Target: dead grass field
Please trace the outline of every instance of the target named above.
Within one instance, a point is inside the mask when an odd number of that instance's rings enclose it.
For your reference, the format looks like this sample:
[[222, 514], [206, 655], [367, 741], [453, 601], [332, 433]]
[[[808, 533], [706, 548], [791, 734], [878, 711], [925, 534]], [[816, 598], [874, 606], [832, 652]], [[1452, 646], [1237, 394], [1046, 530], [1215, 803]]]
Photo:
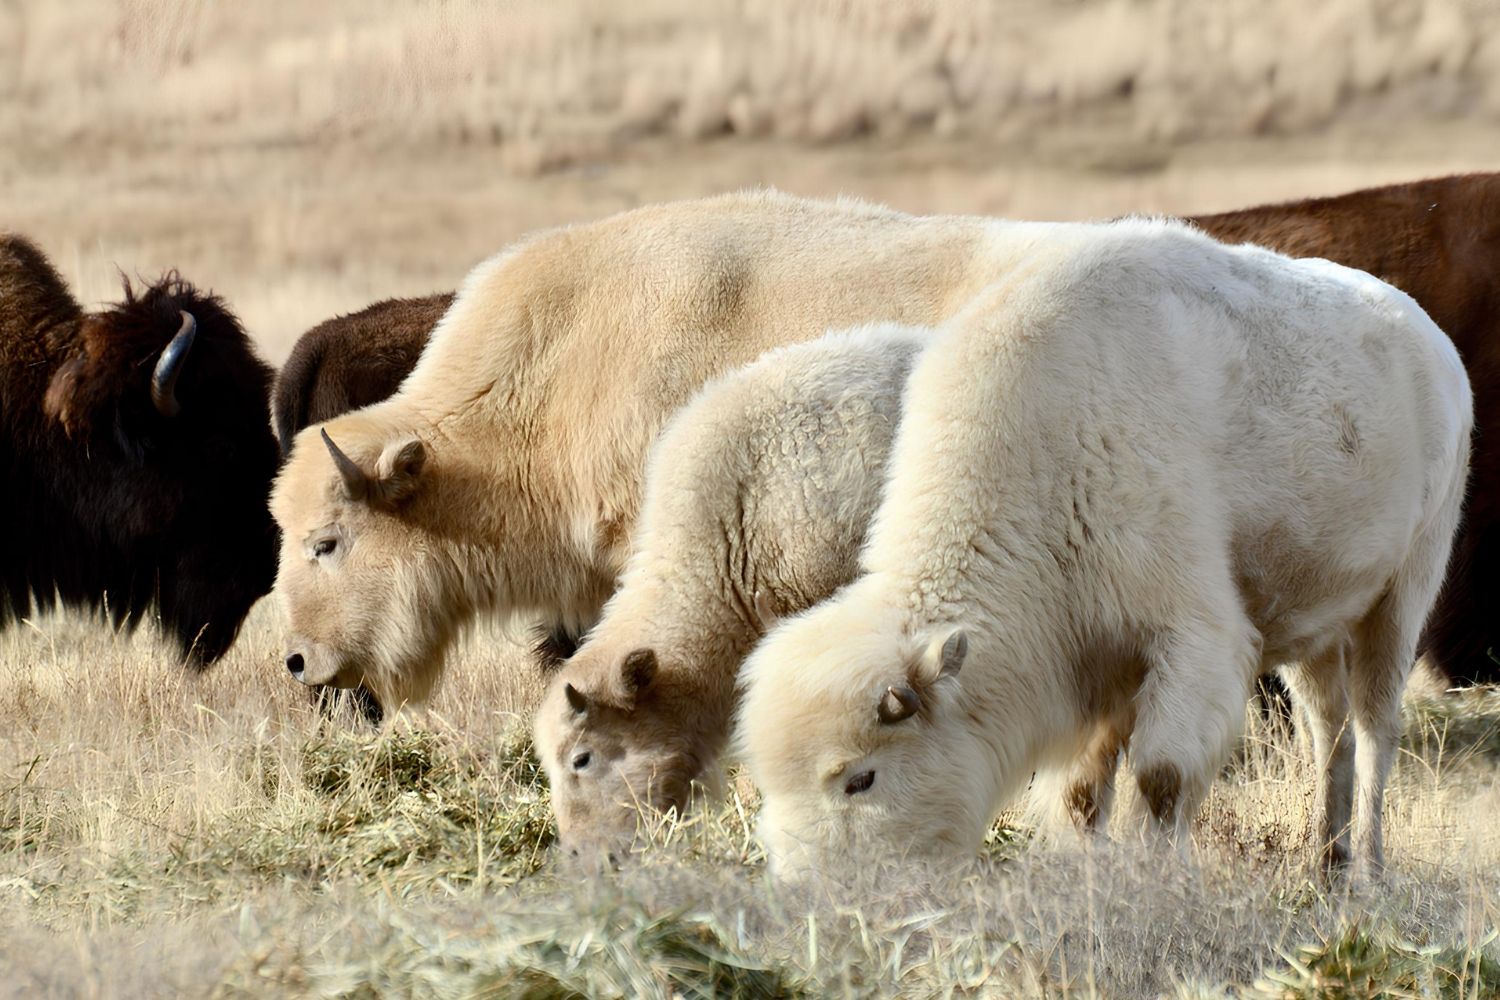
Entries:
[[[914, 211], [972, 211], [1043, 219], [1206, 211], [1500, 163], [1500, 10], [1490, 3], [1337, 0], [1316, 10], [1288, 2], [744, 3], [355, 3], [247, 5], [79, 0], [0, 3], [0, 225], [37, 237], [87, 301], [111, 297], [117, 268], [150, 276], [169, 266], [229, 297], [270, 359], [280, 361], [307, 325], [381, 297], [453, 287], [471, 265], [522, 233], [647, 202], [767, 183], [804, 194], [856, 193]], [[373, 735], [320, 721], [279, 666], [277, 617], [263, 601], [228, 658], [201, 678], [188, 675], [151, 633], [118, 637], [96, 623], [55, 617], [0, 633], [0, 995], [709, 996], [725, 995], [1500, 996], [1500, 692], [1428, 693], [1408, 706], [1408, 739], [1390, 800], [1390, 883], [1355, 895], [1311, 881], [1301, 846], [1313, 778], [1293, 739], [1257, 726], [1202, 815], [1192, 864], [1160, 862], [1123, 843], [1083, 851], [1001, 826], [978, 870], [787, 896], [766, 884], [748, 826], [755, 792], [737, 783], [725, 804], [657, 834], [661, 843], [614, 876], [584, 880], [553, 865], [545, 791], [525, 736], [537, 685], [497, 632], [475, 635], [437, 696], [433, 731]]]

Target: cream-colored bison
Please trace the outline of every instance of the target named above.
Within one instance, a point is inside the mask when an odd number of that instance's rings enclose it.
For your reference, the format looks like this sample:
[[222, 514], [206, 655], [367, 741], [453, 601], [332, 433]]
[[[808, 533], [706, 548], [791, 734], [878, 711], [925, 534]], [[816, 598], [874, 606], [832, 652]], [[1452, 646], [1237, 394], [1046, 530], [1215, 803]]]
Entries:
[[711, 383], [673, 418], [651, 451], [635, 547], [617, 590], [584, 644], [554, 678], [535, 721], [536, 748], [549, 774], [552, 804], [564, 846], [576, 852], [620, 847], [633, 836], [642, 804], [662, 810], [685, 807], [691, 783], [713, 767], [730, 736], [737, 668], [762, 633], [766, 617], [803, 610], [856, 577], [859, 547], [879, 501], [885, 463], [899, 417], [901, 390], [926, 331], [868, 326], [773, 351], [754, 363]]
[[752, 193], [647, 207], [587, 225], [542, 233], [482, 264], [468, 277], [411, 375], [391, 399], [301, 432], [273, 492], [272, 507], [284, 538], [276, 587], [292, 636], [286, 667], [303, 683], [349, 685], [365, 680], [389, 706], [425, 700], [451, 638], [478, 613], [540, 616], [578, 628], [593, 622], [623, 568], [639, 503], [647, 448], [672, 412], [709, 379], [754, 359], [769, 348], [812, 338], [829, 329], [883, 320], [922, 325], [938, 324], [1021, 259], [1047, 226], [966, 217], [915, 217], [858, 202], [805, 200], [775, 193]]
[[1321, 830], [1334, 857], [1346, 854], [1352, 768], [1344, 717], [1352, 715], [1359, 796], [1358, 861], [1368, 874], [1381, 866], [1381, 798], [1399, 735], [1399, 698], [1421, 625], [1439, 583], [1460, 509], [1472, 416], [1468, 383], [1453, 346], [1410, 298], [1370, 276], [1319, 260], [1295, 261], [1252, 247], [1227, 248], [1175, 223], [1128, 221], [1104, 227], [1062, 227], [935, 337], [912, 371], [882, 502], [862, 558], [865, 575], [822, 605], [773, 629], [745, 662], [741, 739], [749, 768], [765, 797], [758, 829], [777, 869], [834, 862], [848, 849], [864, 861], [973, 853], [992, 818], [1037, 769], [1067, 768], [1103, 729], [1129, 734], [1129, 763], [1155, 826], [1179, 842], [1239, 727], [1251, 679], [1263, 668], [1286, 664], [1310, 716], [1316, 748], [1328, 771], [1320, 799]]

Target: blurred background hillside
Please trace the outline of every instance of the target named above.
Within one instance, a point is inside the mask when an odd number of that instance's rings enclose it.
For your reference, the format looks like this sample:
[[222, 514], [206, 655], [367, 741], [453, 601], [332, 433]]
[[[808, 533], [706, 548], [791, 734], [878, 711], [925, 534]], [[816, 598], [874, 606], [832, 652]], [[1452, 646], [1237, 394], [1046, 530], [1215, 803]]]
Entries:
[[1500, 4], [1486, 0], [1007, 0], [678, 0], [400, 3], [381, 0], [228, 4], [191, 0], [0, 0], [0, 224], [37, 237], [88, 300], [113, 294], [113, 265], [147, 276], [171, 266], [227, 295], [275, 361], [308, 324], [383, 296], [452, 287], [475, 262], [527, 230], [596, 216], [647, 201], [766, 183], [807, 194], [858, 193], [913, 211], [974, 211], [1045, 219], [1214, 210], [1500, 163]]

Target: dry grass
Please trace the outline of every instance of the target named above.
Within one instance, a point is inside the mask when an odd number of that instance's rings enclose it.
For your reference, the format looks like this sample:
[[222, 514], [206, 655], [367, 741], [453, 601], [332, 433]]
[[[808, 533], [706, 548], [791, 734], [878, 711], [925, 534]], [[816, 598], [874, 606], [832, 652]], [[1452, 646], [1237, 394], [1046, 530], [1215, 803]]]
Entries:
[[[858, 194], [914, 211], [968, 211], [1046, 219], [1216, 210], [1494, 164], [1500, 156], [1491, 2], [1332, 0], [1309, 20], [1301, 0], [1100, 2], [893, 0], [742, 3], [686, 0], [399, 4], [391, 0], [209, 5], [198, 0], [19, 0], [0, 7], [0, 226], [35, 234], [88, 301], [113, 295], [116, 265], [134, 274], [176, 267], [229, 297], [274, 362], [310, 324], [381, 297], [452, 288], [474, 263], [525, 232], [654, 201], [769, 183], [806, 195]], [[686, 120], [744, 108], [760, 126], [705, 135]], [[913, 113], [905, 89], [930, 90], [934, 75], [948, 82], [940, 111]], [[807, 132], [826, 117], [832, 134]]]
[[[1190, 2], [688, 2], [224, 4], [79, 0], [0, 5], [0, 224], [38, 237], [87, 301], [113, 295], [115, 265], [147, 276], [172, 265], [228, 296], [273, 361], [313, 322], [384, 296], [453, 287], [472, 264], [522, 233], [651, 201], [767, 183], [808, 195], [859, 194], [914, 211], [971, 211], [1042, 219], [1205, 211], [1490, 165], [1500, 157], [1498, 9], [1486, 2], [1379, 0]], [[617, 874], [588, 880], [553, 866], [545, 791], [523, 723], [539, 691], [510, 646], [486, 631], [469, 643], [436, 698], [432, 729], [375, 736], [319, 719], [279, 668], [277, 622], [262, 606], [226, 662], [195, 678], [153, 636], [120, 637], [91, 622], [48, 618], [0, 636], [0, 994], [409, 996], [1044, 995], [1499, 996], [1500, 856], [1500, 693], [1428, 694], [1410, 704], [1408, 742], [1390, 802], [1392, 878], [1379, 893], [1328, 892], [1308, 877], [1301, 848], [1312, 775], [1286, 734], [1257, 731], [1206, 805], [1190, 865], [1153, 859], [1124, 843], [1090, 850], [1033, 843], [1028, 831], [999, 826], [978, 869], [795, 894], [766, 885], [748, 825], [755, 793], [740, 783], [722, 806], [655, 830], [657, 845]]]
[[[755, 792], [736, 781], [727, 800], [686, 822], [659, 825], [654, 844], [618, 873], [582, 879], [551, 857], [546, 789], [520, 721], [538, 693], [501, 639], [485, 635], [470, 643], [435, 702], [435, 726], [376, 735], [318, 719], [298, 688], [276, 675], [272, 622], [262, 606], [230, 659], [201, 680], [186, 676], [152, 636], [122, 637], [85, 622], [56, 619], [0, 637], [0, 704], [6, 705], [0, 747], [0, 989], [26, 995], [246, 994], [268, 989], [300, 995], [756, 996], [980, 993], [1119, 996], [1220, 995], [1231, 988], [1278, 996], [1488, 996], [1500, 989], [1500, 834], [1492, 819], [1500, 810], [1500, 691], [1415, 699], [1389, 810], [1393, 869], [1386, 887], [1353, 895], [1311, 879], [1303, 841], [1312, 775], [1288, 734], [1260, 724], [1202, 812], [1192, 862], [1155, 858], [1120, 840], [1088, 850], [1033, 841], [1026, 831], [1000, 827], [978, 868], [920, 878], [878, 872], [854, 886], [782, 891], [766, 883], [749, 827]], [[1328, 983], [1356, 983], [1338, 995]]]
[[1206, 5], [1188, 0], [975, 3], [958, 0], [640, 0], [634, 3], [453, 0], [436, 8], [349, 0], [275, 12], [183, 0], [156, 0], [124, 6], [104, 0], [77, 0], [66, 5], [20, 4], [2, 22], [17, 53], [4, 84], [27, 101], [18, 125], [125, 140], [143, 130], [190, 128], [212, 138], [295, 140], [351, 135], [493, 145], [503, 166], [528, 173], [606, 157], [651, 136], [838, 142], [865, 135], [1028, 138], [1068, 120], [1134, 142], [1301, 132], [1349, 117], [1500, 118], [1500, 47], [1492, 37], [1500, 15], [1493, 5], [1455, 0], [1338, 0], [1311, 14], [1296, 0], [1240, 0]]

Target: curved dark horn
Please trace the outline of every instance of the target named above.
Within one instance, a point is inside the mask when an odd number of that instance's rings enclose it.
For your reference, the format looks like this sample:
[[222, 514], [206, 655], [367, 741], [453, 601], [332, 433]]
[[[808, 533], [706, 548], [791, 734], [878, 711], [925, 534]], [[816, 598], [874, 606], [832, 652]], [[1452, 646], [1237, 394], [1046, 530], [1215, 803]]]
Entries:
[[917, 712], [920, 704], [918, 695], [909, 687], [892, 687], [887, 689], [878, 706], [878, 717], [883, 724], [891, 724], [905, 720]]
[[366, 498], [369, 492], [370, 483], [369, 478], [362, 468], [338, 448], [325, 429], [320, 429], [321, 436], [341, 476], [350, 499], [358, 501]]
[[568, 702], [574, 713], [581, 714], [585, 712], [587, 708], [587, 701], [584, 695], [580, 692], [570, 683], [565, 683], [565, 695]]
[[182, 370], [183, 363], [191, 350], [196, 336], [196, 320], [191, 313], [180, 311], [182, 321], [179, 330], [160, 354], [154, 369], [151, 382], [151, 397], [156, 408], [163, 416], [174, 417], [180, 413], [180, 405], [176, 397], [175, 387]]

